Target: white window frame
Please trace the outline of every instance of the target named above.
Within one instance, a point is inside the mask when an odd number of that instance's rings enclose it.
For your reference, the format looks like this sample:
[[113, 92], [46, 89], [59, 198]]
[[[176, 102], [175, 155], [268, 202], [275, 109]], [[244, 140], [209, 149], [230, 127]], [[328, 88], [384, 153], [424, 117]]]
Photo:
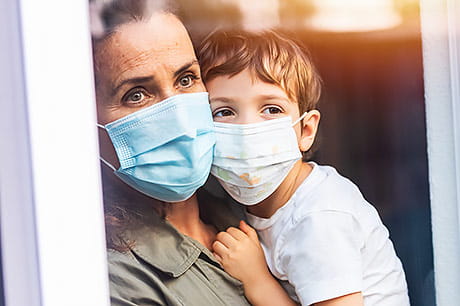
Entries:
[[[108, 284], [99, 170], [97, 138], [87, 1], [35, 0], [8, 1], [0, 1], [0, 175], [0, 223], [4, 285], [6, 306], [74, 306], [108, 306]], [[455, 305], [460, 299], [460, 200], [460, 5], [457, 0], [421, 0], [421, 12], [426, 104], [427, 131], [436, 295], [437, 306]]]
[[460, 27], [460, 5], [457, 0], [421, 0], [422, 35], [425, 87], [428, 153], [433, 242], [436, 301], [437, 306], [446, 306], [457, 305], [460, 298], [460, 154]]
[[6, 305], [24, 305], [37, 306], [41, 305], [39, 275], [36, 239], [35, 234], [35, 210], [33, 204], [33, 193], [27, 113], [25, 83], [23, 72], [22, 46], [18, 3], [14, 1], [0, 1], [0, 68], [0, 125], [0, 224], [3, 273], [5, 300]]
[[0, 1], [0, 110], [0, 218], [3, 272], [6, 306], [93, 306], [109, 306], [108, 283], [100, 178], [90, 41], [88, 1], [34, 0]]

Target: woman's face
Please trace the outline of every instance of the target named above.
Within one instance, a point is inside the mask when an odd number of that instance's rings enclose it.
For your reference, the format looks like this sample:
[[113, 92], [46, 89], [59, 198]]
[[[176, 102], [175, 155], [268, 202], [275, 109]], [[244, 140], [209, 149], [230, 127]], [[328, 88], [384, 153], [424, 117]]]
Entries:
[[[199, 92], [206, 91], [201, 79], [199, 66], [189, 36], [181, 22], [174, 15], [162, 13], [156, 13], [147, 21], [129, 23], [121, 26], [107, 39], [96, 46], [95, 60], [96, 74], [96, 91], [98, 123], [104, 125], [177, 94]], [[101, 155], [118, 168], [118, 161], [106, 131], [100, 130], [100, 139]]]

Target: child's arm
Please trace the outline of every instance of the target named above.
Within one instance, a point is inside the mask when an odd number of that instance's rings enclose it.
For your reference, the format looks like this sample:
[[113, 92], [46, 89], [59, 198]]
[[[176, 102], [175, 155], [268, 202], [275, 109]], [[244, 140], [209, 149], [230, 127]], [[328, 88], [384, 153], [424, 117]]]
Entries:
[[314, 306], [363, 306], [364, 304], [363, 297], [360, 291], [359, 293], [354, 293], [350, 294], [340, 297], [317, 303], [314, 304]]
[[275, 278], [271, 275], [266, 264], [264, 254], [256, 233], [252, 228], [243, 221], [240, 221], [240, 229], [232, 227], [225, 232], [221, 232], [217, 235], [217, 239], [213, 245], [214, 254], [225, 270], [229, 274], [243, 283], [245, 294], [251, 304], [256, 306], [261, 305], [267, 306], [272, 305], [280, 306], [285, 305], [297, 305], [288, 295]]

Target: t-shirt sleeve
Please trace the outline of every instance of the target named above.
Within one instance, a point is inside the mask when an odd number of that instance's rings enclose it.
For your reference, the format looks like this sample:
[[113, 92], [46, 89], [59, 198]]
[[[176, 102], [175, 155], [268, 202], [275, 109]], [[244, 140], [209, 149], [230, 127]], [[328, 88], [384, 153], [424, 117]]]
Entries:
[[123, 254], [109, 254], [109, 276], [110, 296], [111, 306], [158, 306], [167, 305], [157, 288], [158, 288], [148, 271], [127, 255]]
[[285, 234], [285, 247], [280, 251], [279, 264], [286, 274], [289, 281], [294, 287], [297, 295], [302, 305], [308, 305], [353, 293], [362, 291], [362, 265], [360, 248], [362, 240], [359, 225], [351, 214], [335, 211], [322, 211], [308, 214], [295, 224], [292, 229]]

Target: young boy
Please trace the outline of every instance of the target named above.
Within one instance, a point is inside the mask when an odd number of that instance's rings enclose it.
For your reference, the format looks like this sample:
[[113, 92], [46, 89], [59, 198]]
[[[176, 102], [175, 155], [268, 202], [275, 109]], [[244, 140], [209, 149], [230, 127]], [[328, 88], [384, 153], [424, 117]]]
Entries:
[[[409, 304], [403, 268], [395, 252], [387, 231], [374, 208], [365, 200], [356, 186], [330, 166], [321, 166], [306, 159], [314, 141], [320, 118], [316, 105], [320, 95], [320, 80], [308, 54], [295, 42], [274, 32], [251, 33], [220, 31], [207, 37], [198, 52], [203, 78], [209, 91], [217, 138], [212, 173], [235, 200], [247, 206], [247, 220], [257, 230], [262, 247], [254, 230], [242, 221], [239, 229], [232, 228], [218, 234], [212, 250], [227, 272], [242, 282], [249, 301], [255, 305], [293, 305], [295, 301], [305, 305], [404, 306]], [[265, 265], [287, 290], [282, 290]], [[304, 161], [300, 158], [304, 151]]]

